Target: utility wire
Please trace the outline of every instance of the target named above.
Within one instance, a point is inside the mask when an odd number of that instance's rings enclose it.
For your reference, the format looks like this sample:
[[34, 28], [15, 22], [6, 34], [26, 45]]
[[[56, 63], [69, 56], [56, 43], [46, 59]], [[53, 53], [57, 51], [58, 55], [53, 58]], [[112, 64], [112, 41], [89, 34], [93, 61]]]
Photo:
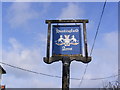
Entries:
[[105, 8], [107, 0], [105, 0], [102, 11], [99, 22], [98, 24], [96, 33], [94, 39], [91, 51], [90, 52], [90, 56], [91, 56], [94, 48], [97, 36], [99, 31], [99, 27], [100, 27], [103, 15]]
[[18, 69], [29, 72], [36, 74], [38, 74], [51, 77], [62, 78], [60, 76], [56, 76], [47, 74], [34, 71], [26, 69], [16, 66], [11, 65], [3, 62], [0, 62], [0, 63], [8, 66], [14, 68]]
[[[46, 76], [58, 78], [62, 78], [63, 77], [51, 75], [47, 74], [34, 71], [26, 69], [16, 66], [11, 65], [3, 62], [0, 62], [2, 64], [13, 68], [21, 70], [32, 73]], [[118, 77], [120, 74], [116, 75], [114, 75], [106, 77], [101, 78], [97, 78], [85, 79], [83, 80], [100, 80], [109, 78]], [[75, 78], [69, 78], [72, 80], [81, 80], [83, 79]]]
[[[105, 0], [102, 11], [99, 22], [97, 28], [94, 39], [92, 47], [90, 53], [90, 57], [92, 55], [95, 44], [96, 40], [99, 30], [101, 23], [103, 15], [105, 8], [107, 0]], [[85, 70], [83, 74], [82, 78], [80, 82], [80, 86], [78, 87], [80, 87], [84, 79], [84, 77], [86, 73], [88, 65], [88, 62], [85, 68]]]
[[84, 79], [84, 77], [86, 73], [88, 65], [88, 62], [85, 68], [85, 70], [81, 79], [79, 86], [80, 87]]

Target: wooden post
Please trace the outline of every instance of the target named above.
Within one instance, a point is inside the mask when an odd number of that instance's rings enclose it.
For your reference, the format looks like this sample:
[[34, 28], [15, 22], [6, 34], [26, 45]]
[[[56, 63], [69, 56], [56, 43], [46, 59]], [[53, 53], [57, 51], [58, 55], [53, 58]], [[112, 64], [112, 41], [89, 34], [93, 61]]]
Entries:
[[62, 77], [62, 90], [69, 90], [69, 86], [70, 78], [70, 62], [71, 62], [69, 58], [70, 57], [63, 57], [62, 64], [63, 62], [63, 66]]
[[51, 31], [51, 23], [48, 23], [48, 30], [47, 43], [47, 56], [46, 54], [48, 61], [49, 63], [50, 51], [50, 43]]
[[83, 30], [84, 42], [84, 50], [86, 59], [87, 61], [88, 55], [87, 45], [87, 41], [86, 30], [86, 22], [83, 22]]

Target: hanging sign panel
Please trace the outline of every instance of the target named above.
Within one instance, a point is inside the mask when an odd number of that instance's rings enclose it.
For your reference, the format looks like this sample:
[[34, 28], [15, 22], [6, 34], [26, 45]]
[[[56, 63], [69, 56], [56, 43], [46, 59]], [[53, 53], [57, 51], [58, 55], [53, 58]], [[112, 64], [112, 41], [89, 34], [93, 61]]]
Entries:
[[53, 36], [52, 41], [52, 55], [75, 55], [82, 54], [82, 47], [81, 34], [81, 30], [80, 25], [53, 25], [52, 32], [52, 38]]

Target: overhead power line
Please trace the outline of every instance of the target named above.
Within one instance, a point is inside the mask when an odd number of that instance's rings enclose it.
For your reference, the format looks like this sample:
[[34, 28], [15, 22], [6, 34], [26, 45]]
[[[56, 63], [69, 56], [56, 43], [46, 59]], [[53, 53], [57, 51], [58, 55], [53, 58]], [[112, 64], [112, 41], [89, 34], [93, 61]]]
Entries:
[[86, 73], [88, 65], [88, 62], [85, 68], [85, 70], [82, 77], [80, 83], [80, 87], [84, 79], [84, 77]]
[[[105, 0], [102, 10], [102, 11], [99, 22], [97, 28], [94, 39], [92, 47], [90, 53], [90, 57], [92, 55], [95, 44], [97, 36], [98, 36], [99, 29], [101, 24], [102, 19], [105, 8], [107, 0]], [[83, 74], [82, 78], [80, 82], [80, 87], [84, 79], [84, 77], [86, 73], [88, 65], [88, 62], [85, 68], [85, 70]]]
[[102, 11], [99, 22], [97, 28], [94, 39], [92, 47], [90, 52], [90, 56], [91, 56], [95, 45], [96, 39], [98, 35], [99, 30], [101, 23], [104, 12], [107, 0], [105, 0]]
[[16, 66], [11, 65], [3, 62], [0, 62], [0, 63], [8, 66], [14, 68], [19, 69], [24, 71], [29, 72], [36, 74], [38, 74], [51, 77], [61, 78], [62, 77], [51, 75], [47, 74], [34, 71], [26, 69]]
[[[31, 70], [26, 69], [16, 66], [11, 65], [3, 62], [0, 62], [2, 64], [13, 68], [21, 70], [32, 73], [46, 76], [58, 78], [63, 78], [59, 76], [51, 75], [47, 74], [38, 72]], [[106, 77], [101, 78], [97, 78], [85, 79], [83, 80], [100, 80], [110, 78], [116, 77], [120, 75], [120, 74], [118, 75], [114, 75]], [[81, 80], [83, 79], [75, 78], [69, 78], [72, 80]]]

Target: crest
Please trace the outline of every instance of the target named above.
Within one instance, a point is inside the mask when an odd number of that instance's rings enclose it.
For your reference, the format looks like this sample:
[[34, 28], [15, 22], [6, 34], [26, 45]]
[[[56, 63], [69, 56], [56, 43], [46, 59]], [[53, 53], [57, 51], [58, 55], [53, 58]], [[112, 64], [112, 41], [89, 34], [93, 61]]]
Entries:
[[79, 40], [76, 39], [74, 35], [69, 36], [71, 35], [60, 35], [59, 39], [54, 42], [58, 45], [70, 46], [71, 45], [78, 45], [79, 44]]

